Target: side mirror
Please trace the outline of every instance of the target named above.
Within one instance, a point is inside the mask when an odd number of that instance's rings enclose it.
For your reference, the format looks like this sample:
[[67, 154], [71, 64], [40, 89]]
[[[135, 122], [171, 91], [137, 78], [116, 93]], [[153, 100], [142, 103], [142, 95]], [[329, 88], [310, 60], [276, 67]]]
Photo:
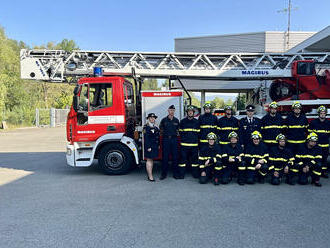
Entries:
[[77, 112], [78, 111], [78, 107], [79, 99], [77, 95], [74, 95], [73, 98], [73, 109]]
[[77, 96], [80, 90], [80, 86], [78, 84], [74, 89], [73, 94], [74, 92], [74, 96]]

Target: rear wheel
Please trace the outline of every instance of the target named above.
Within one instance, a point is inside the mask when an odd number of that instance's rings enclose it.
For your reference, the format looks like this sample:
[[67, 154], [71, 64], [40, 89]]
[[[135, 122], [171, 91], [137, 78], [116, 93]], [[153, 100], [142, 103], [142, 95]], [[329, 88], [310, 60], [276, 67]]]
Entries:
[[122, 144], [114, 143], [106, 145], [101, 149], [98, 162], [100, 167], [105, 174], [112, 175], [118, 175], [125, 174], [132, 168], [133, 162], [132, 154], [130, 150]]

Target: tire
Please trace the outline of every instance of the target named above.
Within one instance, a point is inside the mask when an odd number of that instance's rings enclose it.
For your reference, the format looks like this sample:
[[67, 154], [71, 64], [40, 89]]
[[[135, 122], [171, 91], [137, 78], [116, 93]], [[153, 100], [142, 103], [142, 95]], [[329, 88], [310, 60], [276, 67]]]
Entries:
[[120, 175], [128, 173], [129, 171], [132, 167], [134, 163], [133, 162], [133, 157], [131, 152], [128, 148], [121, 144], [117, 143], [112, 143], [114, 144], [109, 144], [104, 146], [101, 150], [99, 156], [98, 162], [99, 166], [104, 173], [104, 174], [111, 175]]

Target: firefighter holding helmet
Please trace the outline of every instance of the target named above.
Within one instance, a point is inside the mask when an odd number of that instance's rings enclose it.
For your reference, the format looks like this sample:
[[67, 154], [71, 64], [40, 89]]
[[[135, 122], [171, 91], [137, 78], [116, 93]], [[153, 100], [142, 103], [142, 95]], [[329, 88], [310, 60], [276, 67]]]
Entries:
[[213, 176], [214, 174], [214, 183], [215, 185], [219, 185], [219, 178], [220, 170], [222, 169], [221, 162], [221, 152], [220, 147], [217, 143], [216, 145], [217, 135], [212, 132], [208, 134], [206, 138], [208, 142], [206, 145], [202, 146], [201, 151], [200, 149], [199, 159], [200, 177], [199, 182], [202, 184], [206, 184]]
[[257, 178], [259, 183], [264, 183], [268, 170], [268, 163], [267, 165], [269, 155], [268, 150], [265, 144], [261, 141], [262, 137], [262, 136], [259, 131], [255, 131], [251, 133], [252, 144], [249, 144], [245, 150], [244, 159], [245, 157], [246, 167], [246, 183], [249, 184], [254, 184]]
[[191, 171], [194, 178], [197, 178], [199, 175], [198, 152], [199, 132], [200, 132], [198, 120], [195, 117], [194, 119], [195, 107], [191, 105], [186, 108], [187, 116], [180, 121], [179, 130], [181, 139], [180, 160], [178, 174], [179, 179], [183, 179], [185, 175], [186, 168], [190, 162], [191, 167]]
[[211, 132], [215, 134], [217, 133], [217, 117], [212, 114], [213, 105], [209, 102], [206, 102], [203, 107], [204, 109], [204, 114], [200, 115], [198, 121], [199, 121], [200, 137], [200, 149], [205, 145], [207, 146], [208, 141], [206, 137]]
[[315, 132], [318, 136], [318, 146], [321, 148], [322, 152], [322, 176], [326, 178], [328, 178], [328, 169], [327, 160], [329, 153], [329, 147], [330, 125], [330, 121], [326, 119], [327, 112], [327, 108], [324, 106], [320, 106], [317, 110], [318, 114], [318, 118], [311, 121], [308, 132]]

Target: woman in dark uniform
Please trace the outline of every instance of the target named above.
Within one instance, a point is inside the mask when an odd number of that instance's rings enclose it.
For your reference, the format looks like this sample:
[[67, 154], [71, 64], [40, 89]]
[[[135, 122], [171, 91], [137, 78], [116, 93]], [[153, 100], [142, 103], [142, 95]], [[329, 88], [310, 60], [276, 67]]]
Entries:
[[154, 113], [149, 113], [147, 117], [148, 120], [143, 129], [144, 137], [144, 156], [147, 160], [146, 165], [147, 174], [149, 182], [150, 181], [155, 182], [155, 181], [152, 174], [153, 166], [153, 159], [157, 158], [159, 154], [159, 140], [160, 134], [158, 126], [157, 126], [155, 121], [157, 117]]

